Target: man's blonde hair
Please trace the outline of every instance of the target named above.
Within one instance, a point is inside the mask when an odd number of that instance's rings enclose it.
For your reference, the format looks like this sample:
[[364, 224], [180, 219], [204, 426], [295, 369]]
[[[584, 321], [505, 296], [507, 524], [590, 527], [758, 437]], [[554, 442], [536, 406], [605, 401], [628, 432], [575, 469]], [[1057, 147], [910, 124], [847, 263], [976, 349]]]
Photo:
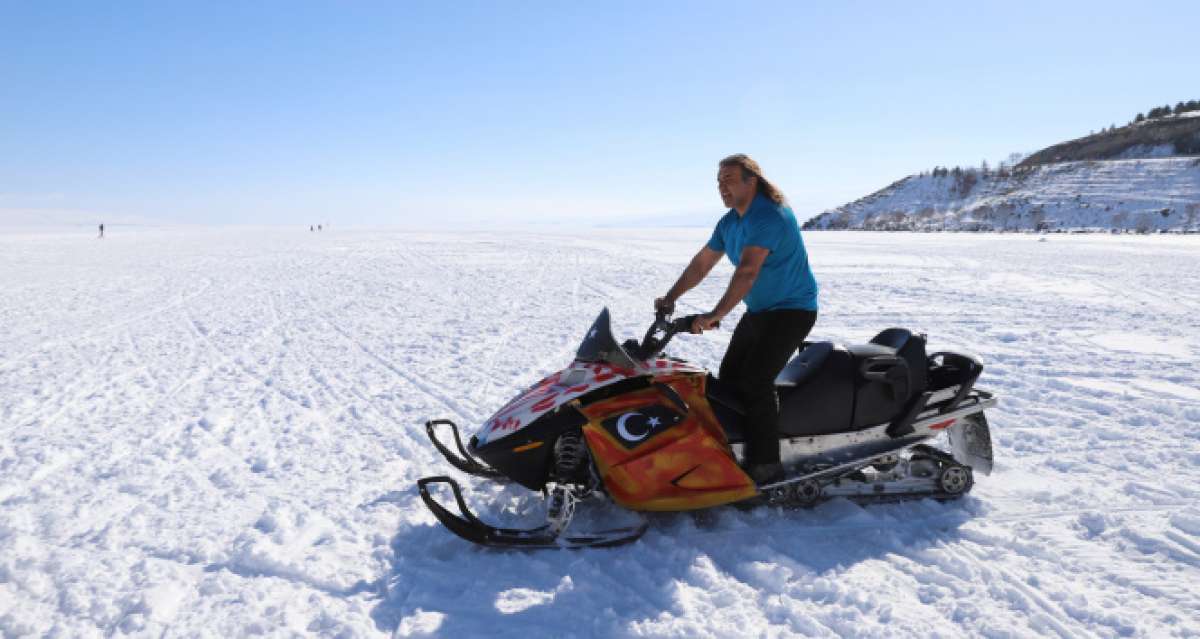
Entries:
[[740, 167], [743, 181], [752, 177], [757, 178], [757, 192], [762, 194], [777, 204], [784, 204], [786, 200], [784, 194], [774, 185], [764, 177], [760, 165], [746, 154], [739, 153], [728, 156], [720, 161], [719, 168], [724, 168], [732, 166]]

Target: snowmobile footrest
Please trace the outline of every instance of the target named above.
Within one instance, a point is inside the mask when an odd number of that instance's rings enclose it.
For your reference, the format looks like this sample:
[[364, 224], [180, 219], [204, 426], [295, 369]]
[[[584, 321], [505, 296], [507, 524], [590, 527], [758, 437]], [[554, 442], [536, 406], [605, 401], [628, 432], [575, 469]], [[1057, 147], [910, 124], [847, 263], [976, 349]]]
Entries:
[[[480, 545], [492, 547], [537, 549], [542, 548], [576, 548], [614, 546], [634, 541], [645, 532], [649, 523], [644, 520], [633, 526], [583, 534], [570, 534], [558, 532], [549, 524], [530, 529], [499, 528], [488, 525], [471, 513], [463, 497], [461, 489], [455, 480], [446, 476], [433, 476], [418, 480], [419, 493], [426, 506], [445, 527], [463, 539]], [[460, 513], [456, 515], [434, 500], [429, 491], [430, 484], [446, 484], [452, 492]]]
[[[462, 443], [457, 426], [454, 422], [445, 419], [429, 420], [425, 425], [428, 437], [439, 452], [455, 467], [462, 471], [475, 476], [487, 478], [503, 478], [502, 474], [475, 459], [465, 449]], [[435, 426], [449, 425], [459, 454], [455, 454], [439, 441], [435, 433]]]

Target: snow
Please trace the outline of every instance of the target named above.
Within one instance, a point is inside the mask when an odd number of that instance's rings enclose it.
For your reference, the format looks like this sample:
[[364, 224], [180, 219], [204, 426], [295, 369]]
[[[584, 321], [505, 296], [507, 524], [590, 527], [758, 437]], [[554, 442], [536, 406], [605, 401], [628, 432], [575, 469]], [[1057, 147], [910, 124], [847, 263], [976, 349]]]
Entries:
[[1117, 159], [1161, 158], [1171, 157], [1176, 155], [1174, 144], [1161, 144], [1159, 145], [1139, 145], [1128, 148], [1117, 156]]
[[[707, 237], [707, 230], [607, 230], [584, 233], [457, 234], [246, 229], [128, 230], [98, 241], [88, 232], [0, 235], [0, 622], [0, 636], [190, 635], [703, 637], [786, 636], [1196, 636], [1200, 623], [1200, 319], [1200, 237], [1190, 236], [1024, 235], [823, 233], [805, 235], [823, 296], [815, 337], [859, 342], [890, 325], [928, 332], [931, 349], [974, 351], [987, 365], [980, 385], [1002, 398], [990, 414], [997, 466], [964, 500], [866, 506], [837, 499], [810, 510], [718, 509], [692, 514], [655, 514], [647, 536], [630, 546], [598, 550], [530, 553], [477, 549], [440, 528], [420, 503], [413, 482], [431, 473], [458, 476], [425, 441], [424, 419], [449, 416], [470, 430], [523, 388], [565, 364], [601, 306], [609, 306], [618, 337], [641, 335], [651, 306]], [[466, 496], [486, 520], [530, 523], [539, 516], [539, 498], [518, 487], [473, 482]], [[715, 368], [737, 318], [732, 316], [718, 332], [676, 340], [670, 352]], [[685, 312], [705, 310], [718, 298], [731, 271], [724, 263], [680, 304]]]

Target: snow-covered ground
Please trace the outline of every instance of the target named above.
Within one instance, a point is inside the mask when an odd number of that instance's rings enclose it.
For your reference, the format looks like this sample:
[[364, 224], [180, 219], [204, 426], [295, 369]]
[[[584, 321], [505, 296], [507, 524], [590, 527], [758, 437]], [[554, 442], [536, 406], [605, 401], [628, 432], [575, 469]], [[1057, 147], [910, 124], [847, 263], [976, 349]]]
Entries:
[[[650, 319], [651, 299], [664, 291], [708, 234], [702, 230], [610, 230], [572, 235], [260, 230], [118, 231], [98, 240], [83, 233], [0, 235], [0, 636], [220, 636], [309, 634], [327, 636], [920, 636], [1196, 636], [1200, 624], [1200, 237], [1020, 236], [937, 234], [808, 233], [813, 265], [824, 291], [815, 337], [858, 342], [893, 324], [929, 333], [930, 348], [974, 350], [988, 365], [980, 384], [1002, 398], [991, 414], [997, 469], [959, 503], [920, 502], [862, 507], [840, 500], [800, 511], [716, 509], [704, 514], [655, 514], [650, 532], [635, 544], [614, 549], [527, 553], [474, 548], [439, 527], [416, 497], [416, 478], [452, 472], [425, 441], [423, 420], [447, 416], [472, 428], [520, 388], [568, 362], [582, 333], [603, 305], [610, 306], [620, 336], [640, 335]], [[478, 482], [467, 496], [484, 518], [536, 517], [537, 495]], [[718, 333], [676, 339], [672, 352], [715, 367], [731, 334], [732, 319]], [[684, 311], [705, 310], [716, 300], [730, 272], [726, 264], [683, 302]]]
[[812, 222], [816, 228], [935, 229], [1076, 229], [1146, 231], [1167, 230], [1200, 230], [1200, 157], [1160, 157], [1173, 152], [1170, 147], [1137, 147], [1127, 150], [1128, 155], [1140, 154], [1139, 159], [1080, 161], [1042, 165], [1004, 178], [993, 171], [984, 177], [976, 171], [966, 182], [953, 176], [910, 176], [857, 201], [822, 214]]

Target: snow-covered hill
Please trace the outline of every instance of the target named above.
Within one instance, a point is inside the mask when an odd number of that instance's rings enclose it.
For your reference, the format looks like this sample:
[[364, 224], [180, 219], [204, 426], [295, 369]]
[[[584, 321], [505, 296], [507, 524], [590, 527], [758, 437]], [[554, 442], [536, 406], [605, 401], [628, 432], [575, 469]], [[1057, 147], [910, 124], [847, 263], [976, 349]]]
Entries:
[[[1144, 232], [1163, 230], [1200, 231], [1200, 157], [1143, 157], [1134, 159], [1096, 160], [1035, 165], [1012, 173], [965, 171], [956, 175], [907, 177], [869, 196], [817, 216], [806, 223], [806, 228], [825, 229], [929, 230], [1002, 230], [1117, 229]], [[1126, 154], [1161, 155], [1162, 148], [1133, 149]]]
[[[574, 552], [511, 552], [475, 548], [440, 527], [422, 505], [413, 482], [424, 475], [457, 474], [427, 443], [422, 422], [446, 416], [472, 427], [540, 375], [565, 365], [598, 310], [607, 304], [620, 337], [641, 336], [652, 306], [707, 237], [708, 230], [448, 234], [261, 229], [115, 230], [99, 241], [88, 228], [76, 234], [0, 235], [0, 637], [434, 636], [439, 637], [1187, 637], [1200, 630], [1200, 292], [1200, 236], [1067, 236], [822, 233], [806, 237], [823, 296], [814, 338], [860, 341], [893, 324], [928, 333], [931, 349], [975, 351], [987, 365], [979, 384], [1001, 398], [990, 414], [997, 466], [964, 500], [867, 506], [837, 500], [808, 511], [719, 508], [699, 514], [657, 514], [644, 538], [629, 546]], [[466, 496], [483, 518], [528, 525], [539, 517], [540, 497], [517, 487], [472, 480]], [[675, 339], [670, 353], [716, 368], [738, 317], [719, 331]], [[680, 304], [686, 313], [709, 309], [732, 273], [724, 263]]]

